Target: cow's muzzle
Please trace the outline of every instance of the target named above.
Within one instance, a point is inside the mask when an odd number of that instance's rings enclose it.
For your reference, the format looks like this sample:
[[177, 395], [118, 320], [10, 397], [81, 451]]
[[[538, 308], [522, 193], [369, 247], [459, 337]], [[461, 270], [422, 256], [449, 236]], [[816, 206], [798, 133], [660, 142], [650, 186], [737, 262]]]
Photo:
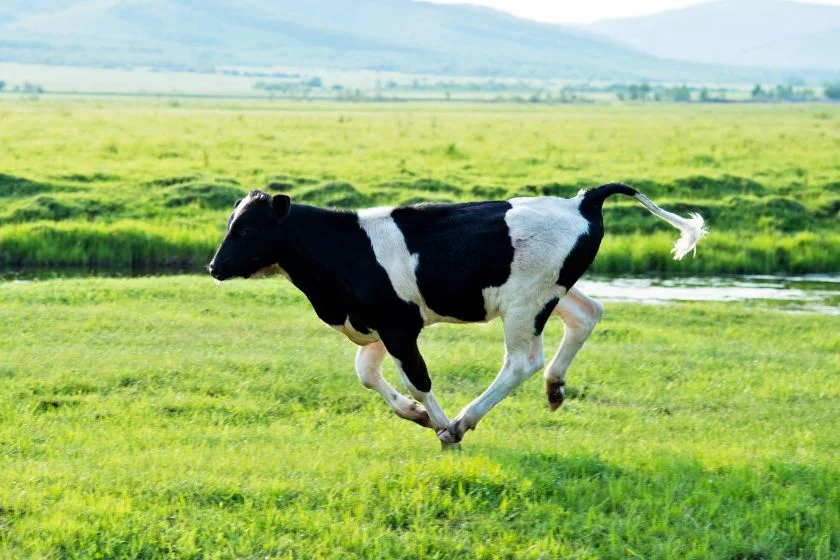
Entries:
[[216, 280], [223, 281], [231, 276], [223, 273], [215, 263], [216, 262], [211, 262], [207, 267], [209, 274]]

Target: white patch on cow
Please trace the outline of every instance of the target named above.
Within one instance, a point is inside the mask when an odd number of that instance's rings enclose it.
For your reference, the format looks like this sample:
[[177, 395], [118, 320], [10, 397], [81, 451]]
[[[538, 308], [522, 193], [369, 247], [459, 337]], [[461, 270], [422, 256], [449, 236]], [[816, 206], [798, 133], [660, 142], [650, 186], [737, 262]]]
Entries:
[[364, 209], [358, 211], [358, 215], [360, 219], [360, 223], [363, 220], [371, 220], [379, 218], [389, 217], [394, 208], [392, 207], [376, 207], [372, 208]]
[[486, 288], [483, 292], [487, 320], [510, 313], [537, 314], [549, 300], [565, 295], [565, 289], [557, 284], [558, 275], [579, 236], [588, 231], [589, 223], [579, 212], [580, 197], [565, 199], [550, 197], [516, 198], [510, 200], [512, 207], [504, 216], [514, 250], [514, 255], [509, 278], [502, 286]]
[[365, 210], [359, 212], [359, 224], [370, 240], [377, 261], [384, 269], [398, 297], [404, 301], [416, 304], [426, 325], [439, 320], [439, 316], [429, 309], [419, 289], [416, 272], [419, 262], [419, 256], [409, 252], [404, 236], [391, 216], [393, 208], [384, 207]]
[[369, 238], [377, 261], [384, 269], [397, 295], [404, 301], [417, 305], [425, 325], [442, 322], [453, 323], [464, 323], [456, 318], [441, 315], [429, 308], [420, 291], [416, 274], [419, 264], [419, 255], [410, 253], [403, 234], [391, 216], [394, 207], [380, 207], [358, 211], [360, 226]]
[[250, 193], [245, 197], [244, 197], [234, 210], [229, 229], [228, 230], [232, 229], [233, 226], [237, 219], [242, 213], [247, 205], [251, 202], [251, 198]]
[[417, 283], [416, 270], [419, 262], [418, 255], [410, 253], [403, 235], [390, 214], [390, 209], [374, 209], [381, 212], [372, 213], [360, 213], [359, 218], [360, 225], [370, 239], [373, 250], [378, 263], [385, 269], [397, 295], [406, 302], [410, 302], [420, 305], [423, 299]]

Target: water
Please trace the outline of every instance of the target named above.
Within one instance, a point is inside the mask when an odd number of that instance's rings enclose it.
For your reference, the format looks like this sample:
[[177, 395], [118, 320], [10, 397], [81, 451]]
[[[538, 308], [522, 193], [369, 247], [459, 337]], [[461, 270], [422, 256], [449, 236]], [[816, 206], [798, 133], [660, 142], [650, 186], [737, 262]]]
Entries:
[[840, 314], [840, 276], [820, 275], [801, 276], [742, 276], [720, 277], [610, 277], [588, 276], [578, 282], [577, 287], [589, 295], [602, 301], [627, 302], [651, 304], [663, 304], [680, 301], [739, 301], [756, 300], [789, 304], [784, 307], [793, 311], [818, 312], [836, 315]]
[[[665, 304], [682, 301], [757, 301], [770, 302], [792, 312], [823, 313], [840, 316], [840, 275], [772, 276], [678, 277], [662, 277], [652, 276], [642, 277], [586, 275], [576, 286], [589, 295], [605, 302], [624, 302], [648, 304]], [[135, 277], [186, 274], [205, 274], [199, 267], [184, 269], [151, 269], [133, 270], [111, 269], [98, 270], [82, 269], [44, 269], [8, 270], [0, 272], [0, 282], [36, 281], [59, 278], [96, 276], [105, 277]]]

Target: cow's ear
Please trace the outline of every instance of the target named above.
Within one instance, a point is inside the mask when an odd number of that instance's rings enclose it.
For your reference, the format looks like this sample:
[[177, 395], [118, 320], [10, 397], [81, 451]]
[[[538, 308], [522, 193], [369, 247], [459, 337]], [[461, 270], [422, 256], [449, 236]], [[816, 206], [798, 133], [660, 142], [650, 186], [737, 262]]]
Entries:
[[273, 209], [280, 220], [284, 219], [288, 216], [290, 209], [291, 202], [289, 196], [281, 194], [273, 195], [272, 201], [272, 205]]
[[234, 209], [238, 207], [241, 203], [244, 200], [241, 198], [237, 200], [236, 201], [234, 204]]

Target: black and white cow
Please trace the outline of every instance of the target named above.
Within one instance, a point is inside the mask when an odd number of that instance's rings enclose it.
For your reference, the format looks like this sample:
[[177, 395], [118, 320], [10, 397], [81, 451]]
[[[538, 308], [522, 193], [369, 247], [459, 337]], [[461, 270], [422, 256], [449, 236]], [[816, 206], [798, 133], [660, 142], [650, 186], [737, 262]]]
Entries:
[[[474, 428], [481, 418], [516, 387], [544, 366], [542, 331], [551, 314], [561, 317], [566, 328], [562, 343], [544, 373], [546, 390], [552, 411], [563, 402], [566, 370], [601, 316], [603, 307], [573, 286], [594, 260], [603, 236], [602, 203], [614, 193], [633, 197], [651, 212], [682, 231], [673, 251], [677, 260], [685, 257], [705, 234], [703, 218], [693, 213], [688, 219], [667, 212], [627, 185], [612, 183], [579, 194], [573, 198], [537, 197], [498, 201], [372, 208], [355, 212], [331, 210], [291, 203], [289, 196], [253, 191], [237, 204], [228, 221], [226, 235], [208, 268], [215, 280], [249, 276], [273, 268], [287, 277], [307, 296], [319, 318], [358, 345], [355, 368], [364, 387], [377, 390], [399, 416], [435, 430], [444, 445], [458, 443], [466, 431]], [[423, 327], [439, 322], [481, 322], [503, 317], [506, 355], [500, 372], [489, 387], [450, 421], [434, 396], [428, 370], [416, 343]], [[391, 355], [414, 401], [403, 396], [382, 377], [381, 367], [386, 354]]]

